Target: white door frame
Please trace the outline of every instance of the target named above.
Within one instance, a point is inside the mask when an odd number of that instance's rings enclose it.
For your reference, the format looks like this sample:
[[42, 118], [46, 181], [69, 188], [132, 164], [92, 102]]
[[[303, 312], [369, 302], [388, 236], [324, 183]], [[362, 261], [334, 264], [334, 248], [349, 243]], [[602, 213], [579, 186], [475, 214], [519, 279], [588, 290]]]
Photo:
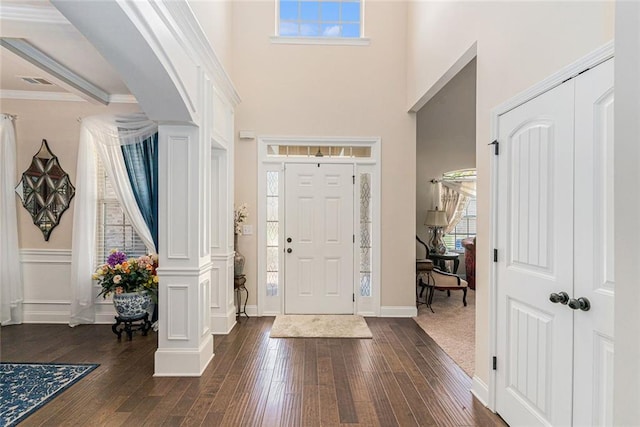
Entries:
[[[589, 69], [609, 59], [614, 57], [614, 42], [609, 42], [600, 48], [566, 67], [502, 104], [494, 108], [491, 113], [491, 141], [498, 140], [498, 125], [500, 116], [553, 88]], [[496, 372], [491, 365], [494, 357], [497, 353], [497, 303], [496, 263], [492, 263], [489, 274], [489, 358], [489, 382], [488, 387], [478, 378], [474, 376], [472, 392], [482, 401], [487, 403], [488, 408], [495, 411], [496, 395]], [[491, 146], [489, 153], [491, 157], [490, 164], [491, 178], [490, 203], [491, 208], [490, 227], [490, 248], [497, 248], [497, 237], [498, 223], [497, 219], [498, 207], [498, 163], [494, 151], [494, 146]]]
[[[320, 163], [353, 164], [356, 182], [354, 194], [354, 228], [357, 243], [354, 247], [354, 287], [355, 297], [354, 313], [366, 316], [380, 316], [380, 255], [381, 251], [380, 202], [381, 189], [380, 170], [380, 137], [279, 137], [265, 136], [258, 137], [257, 222], [256, 226], [257, 240], [257, 278], [256, 282], [257, 316], [270, 316], [284, 313], [284, 257], [279, 255], [279, 281], [277, 295], [267, 295], [267, 238], [266, 229], [267, 211], [266, 207], [267, 191], [266, 174], [271, 171], [279, 173], [278, 205], [279, 229], [283, 231], [284, 197], [284, 164], [289, 163]], [[360, 294], [358, 285], [360, 276], [360, 248], [359, 242], [360, 218], [360, 195], [362, 174], [369, 174], [371, 190], [371, 282], [369, 295], [364, 296]], [[268, 147], [274, 146], [307, 146], [313, 148], [313, 154], [320, 147], [354, 147], [370, 149], [370, 157], [341, 157], [289, 156], [269, 154]], [[284, 234], [280, 231], [278, 248], [281, 252], [284, 247]]]

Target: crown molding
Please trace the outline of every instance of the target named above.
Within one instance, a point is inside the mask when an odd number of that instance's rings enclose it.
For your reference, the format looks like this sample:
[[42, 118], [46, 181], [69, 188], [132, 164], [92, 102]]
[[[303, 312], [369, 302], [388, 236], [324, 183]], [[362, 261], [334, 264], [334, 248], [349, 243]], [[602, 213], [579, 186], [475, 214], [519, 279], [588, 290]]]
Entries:
[[[0, 99], [34, 100], [35, 101], [55, 101], [78, 102], [85, 102], [87, 100], [73, 93], [63, 92], [33, 91], [17, 90], [0, 90]], [[115, 94], [109, 96], [109, 104], [115, 103], [130, 104], [137, 104], [137, 100], [133, 95], [125, 94]]]
[[85, 101], [84, 99], [74, 94], [66, 92], [29, 91], [23, 90], [0, 90], [0, 99], [36, 100], [41, 101], [70, 101], [74, 102]]
[[71, 25], [69, 21], [54, 7], [43, 2], [43, 6], [35, 6], [31, 5], [0, 2], [0, 14], [3, 20], [8, 20], [22, 22], [40, 23], [60, 25]]

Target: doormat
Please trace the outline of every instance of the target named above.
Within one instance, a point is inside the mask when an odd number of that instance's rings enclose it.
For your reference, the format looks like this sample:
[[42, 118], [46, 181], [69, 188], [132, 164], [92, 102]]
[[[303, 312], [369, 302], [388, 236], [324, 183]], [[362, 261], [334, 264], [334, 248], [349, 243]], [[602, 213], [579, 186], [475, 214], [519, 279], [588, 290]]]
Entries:
[[372, 334], [364, 318], [358, 315], [277, 315], [270, 333], [270, 338], [372, 338]]
[[44, 405], [99, 366], [95, 364], [67, 364], [45, 363], [0, 363], [0, 426], [15, 426]]

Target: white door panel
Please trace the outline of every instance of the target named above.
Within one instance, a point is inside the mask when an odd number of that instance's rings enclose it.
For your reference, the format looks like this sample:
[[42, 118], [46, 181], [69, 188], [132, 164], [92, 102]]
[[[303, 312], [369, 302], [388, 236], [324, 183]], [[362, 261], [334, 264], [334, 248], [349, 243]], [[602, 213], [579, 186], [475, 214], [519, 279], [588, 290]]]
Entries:
[[[609, 60], [501, 116], [499, 122], [500, 156], [498, 160], [498, 212], [497, 243], [501, 254], [496, 271], [498, 295], [497, 318], [498, 368], [496, 378], [496, 409], [510, 425], [599, 426], [612, 425], [612, 395], [614, 334], [613, 329], [614, 283], [613, 192], [613, 60]], [[574, 301], [567, 305], [550, 303], [549, 294], [565, 291]], [[587, 298], [592, 306], [588, 311], [569, 308], [580, 297]]]
[[613, 81], [614, 67], [612, 59], [576, 77], [576, 111], [575, 212], [575, 278], [573, 298], [586, 297], [593, 307], [587, 312], [578, 310], [574, 311], [574, 425], [609, 426], [613, 423], [612, 405], [613, 357], [614, 270], [613, 159]]
[[353, 165], [319, 164], [287, 164], [285, 172], [285, 312], [289, 314], [353, 314], [353, 208]]
[[548, 298], [551, 293], [571, 289], [573, 281], [573, 201], [571, 196], [573, 189], [573, 82], [568, 82], [503, 115], [499, 123], [500, 154], [499, 159], [498, 246], [503, 251], [497, 268], [498, 292], [498, 360], [496, 409], [511, 425], [567, 425], [571, 423], [571, 412], [566, 410], [571, 406], [572, 311], [565, 306], [551, 303]]

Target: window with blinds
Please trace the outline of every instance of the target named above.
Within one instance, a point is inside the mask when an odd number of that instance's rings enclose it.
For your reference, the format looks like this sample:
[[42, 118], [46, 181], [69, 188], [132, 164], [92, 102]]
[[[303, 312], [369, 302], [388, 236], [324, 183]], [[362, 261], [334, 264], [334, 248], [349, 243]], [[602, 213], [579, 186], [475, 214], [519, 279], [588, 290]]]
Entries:
[[98, 195], [97, 218], [97, 238], [96, 259], [99, 264], [104, 264], [112, 249], [117, 249], [127, 254], [128, 257], [138, 257], [145, 254], [147, 250], [143, 242], [137, 234], [130, 222], [127, 218], [118, 201], [110, 179], [109, 178], [101, 161], [97, 159], [97, 187]]
[[449, 251], [464, 252], [464, 248], [462, 244], [462, 240], [476, 236], [476, 198], [470, 198], [464, 213], [461, 219], [452, 232], [444, 236], [444, 241]]

